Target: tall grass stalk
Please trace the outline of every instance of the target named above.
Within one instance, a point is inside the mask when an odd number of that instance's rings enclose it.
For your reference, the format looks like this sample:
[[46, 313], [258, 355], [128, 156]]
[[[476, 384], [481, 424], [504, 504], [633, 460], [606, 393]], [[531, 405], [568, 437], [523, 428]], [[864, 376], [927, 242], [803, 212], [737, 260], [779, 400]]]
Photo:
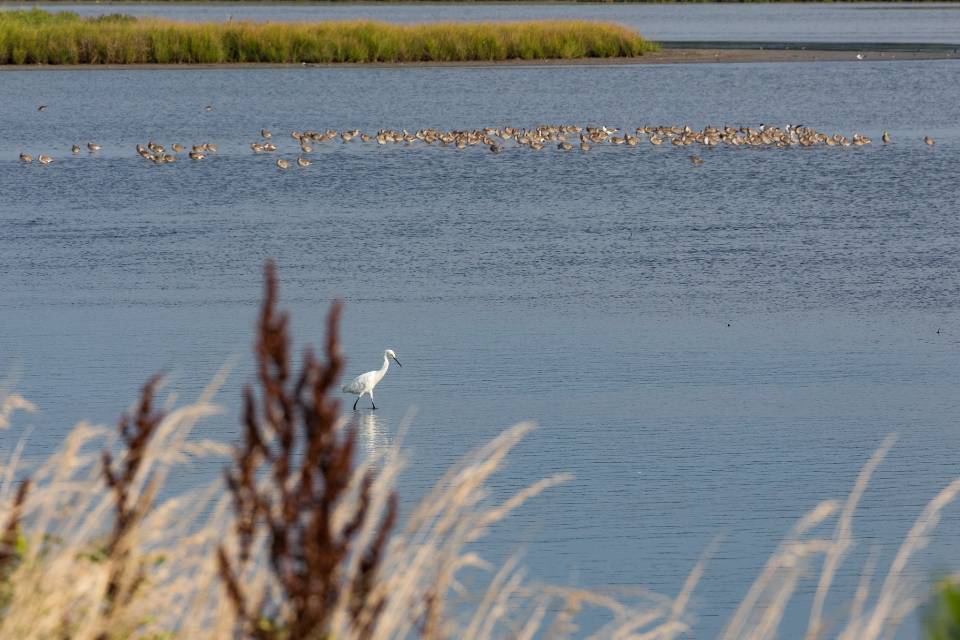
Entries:
[[486, 23], [436, 23], [401, 25], [370, 21], [334, 21], [310, 23], [258, 23], [252, 22], [192, 23], [118, 15], [84, 18], [69, 12], [50, 13], [36, 9], [28, 11], [0, 11], [0, 65], [43, 64], [207, 64], [238, 63], [408, 63], [636, 57], [657, 47], [627, 28], [608, 23], [583, 21], [550, 21]]

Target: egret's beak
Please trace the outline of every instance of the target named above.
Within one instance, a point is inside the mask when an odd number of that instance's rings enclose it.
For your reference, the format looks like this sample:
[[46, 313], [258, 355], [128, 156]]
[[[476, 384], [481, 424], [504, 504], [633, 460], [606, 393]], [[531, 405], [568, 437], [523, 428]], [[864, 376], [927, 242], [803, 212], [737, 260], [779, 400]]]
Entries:
[[395, 362], [396, 362], [398, 366], [402, 367], [402, 365], [398, 359], [394, 356], [393, 358]]

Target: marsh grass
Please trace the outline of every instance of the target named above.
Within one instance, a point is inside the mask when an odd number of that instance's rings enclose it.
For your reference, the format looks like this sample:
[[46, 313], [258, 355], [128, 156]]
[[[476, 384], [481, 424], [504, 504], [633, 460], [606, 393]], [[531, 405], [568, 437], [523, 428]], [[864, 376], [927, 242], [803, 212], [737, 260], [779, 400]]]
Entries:
[[234, 63], [388, 63], [485, 61], [636, 57], [657, 47], [627, 28], [608, 23], [581, 21], [548, 21], [504, 23], [438, 23], [399, 25], [370, 21], [338, 21], [307, 23], [192, 23], [114, 15], [86, 19], [69, 12], [51, 13], [36, 9], [25, 11], [0, 11], [0, 65], [45, 64], [211, 64]]
[[[565, 473], [543, 479], [497, 500], [488, 485], [532, 426], [519, 424], [458, 462], [398, 526], [394, 488], [404, 463], [399, 445], [375, 459], [354, 460], [354, 425], [340, 416], [339, 401], [330, 395], [343, 366], [336, 334], [339, 307], [330, 312], [324, 361], [307, 353], [297, 375], [291, 363], [287, 316], [276, 309], [278, 289], [270, 266], [255, 345], [258, 393], [246, 391], [242, 439], [234, 449], [189, 435], [197, 421], [221, 411], [211, 400], [227, 375], [222, 371], [194, 403], [157, 410], [161, 381], [154, 377], [114, 430], [78, 423], [52, 457], [28, 468], [21, 461], [22, 441], [0, 463], [0, 637], [30, 640], [205, 639], [247, 637], [267, 639], [322, 638], [377, 640], [408, 638], [481, 640], [582, 637], [580, 614], [601, 610], [607, 622], [590, 637], [660, 640], [686, 635], [690, 628], [689, 604], [715, 545], [705, 552], [675, 596], [660, 595], [641, 588], [612, 592], [530, 583], [517, 556], [495, 568], [477, 554], [474, 545], [492, 526], [541, 493], [571, 479]], [[823, 501], [799, 520], [772, 555], [727, 622], [722, 638], [762, 640], [781, 636], [780, 621], [801, 584], [817, 585], [805, 637], [874, 640], [888, 637], [928, 595], [909, 577], [908, 567], [960, 491], [960, 479], [949, 484], [923, 508], [878, 585], [873, 585], [876, 555], [858, 573], [862, 578], [851, 603], [830, 594], [834, 577], [854, 544], [855, 512], [873, 474], [894, 445], [889, 437], [865, 464], [846, 499]], [[227, 469], [224, 479], [182, 494], [170, 494], [164, 482], [177, 467], [210, 457], [220, 458]], [[953, 637], [959, 602], [951, 585], [941, 590], [928, 615], [931, 638]], [[27, 400], [0, 387], [0, 427], [7, 426], [17, 412], [35, 409]], [[462, 584], [467, 568], [474, 590]]]

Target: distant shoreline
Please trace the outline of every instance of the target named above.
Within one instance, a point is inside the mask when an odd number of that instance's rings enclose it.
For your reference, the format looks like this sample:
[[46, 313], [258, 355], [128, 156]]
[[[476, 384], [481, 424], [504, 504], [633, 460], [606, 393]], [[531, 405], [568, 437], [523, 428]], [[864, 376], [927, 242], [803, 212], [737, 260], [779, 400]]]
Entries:
[[[880, 4], [902, 8], [921, 8], [925, 5], [938, 4], [943, 9], [960, 9], [960, 3], [955, 4], [953, 0], [750, 0], [21, 0], [0, 0], [0, 6], [6, 6], [74, 4], [105, 5], [181, 4], [186, 5], [220, 4], [281, 5], [418, 5], [426, 4], [445, 5], [498, 5], [521, 4], [554, 5], [614, 5], [637, 4], [649, 5], [668, 4], [720, 4], [729, 5], [762, 4], [831, 5], [856, 4]], [[882, 6], [877, 9], [887, 8]]]
[[[603, 66], [671, 64], [806, 62], [859, 61], [853, 51], [833, 51], [829, 50], [696, 48], [678, 49], [665, 48], [660, 51], [629, 58], [590, 58], [568, 59], [443, 62], [369, 63], [339, 63], [307, 64], [266, 63], [178, 64], [102, 64], [54, 65], [0, 65], [0, 72], [59, 70], [146, 70], [283, 69], [312, 68], [400, 69], [405, 68], [450, 67], [489, 68], [544, 66]], [[914, 51], [865, 51], [856, 52], [863, 56], [862, 62], [881, 61], [960, 60], [960, 53], [950, 50]]]

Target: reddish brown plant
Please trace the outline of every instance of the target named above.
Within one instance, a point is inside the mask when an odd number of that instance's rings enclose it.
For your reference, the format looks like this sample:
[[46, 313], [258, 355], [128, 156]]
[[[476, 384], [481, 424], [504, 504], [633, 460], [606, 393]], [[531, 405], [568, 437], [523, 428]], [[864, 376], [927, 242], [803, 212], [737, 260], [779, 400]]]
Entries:
[[[396, 514], [396, 498], [394, 494], [370, 544], [361, 549], [357, 539], [365, 525], [374, 525], [377, 515], [370, 508], [374, 472], [364, 474], [356, 496], [351, 496], [350, 483], [354, 473], [355, 423], [338, 432], [340, 402], [332, 396], [344, 365], [338, 341], [338, 328], [342, 305], [334, 302], [328, 316], [324, 363], [318, 361], [308, 349], [301, 370], [294, 380], [290, 372], [289, 314], [277, 311], [277, 278], [272, 262], [265, 266], [265, 295], [257, 330], [255, 352], [260, 399], [249, 386], [245, 391], [243, 416], [244, 436], [225, 478], [234, 503], [239, 550], [234, 560], [222, 545], [218, 550], [221, 580], [240, 620], [241, 633], [264, 639], [324, 637], [334, 608], [343, 595], [349, 597], [351, 618], [360, 637], [370, 630], [384, 603], [375, 596], [376, 576]], [[263, 593], [249, 594], [239, 580], [259, 535], [265, 536], [266, 554], [283, 602], [269, 602]], [[338, 505], [348, 500], [356, 500], [351, 519], [342, 527], [335, 526], [333, 515]], [[345, 578], [345, 566], [351, 557], [359, 557], [358, 570], [352, 579]]]
[[17, 544], [20, 533], [20, 522], [24, 505], [30, 486], [30, 478], [21, 481], [0, 540], [0, 578], [5, 579], [16, 565], [18, 556], [17, 549]]
[[163, 412], [153, 409], [153, 397], [162, 378], [159, 374], [154, 376], [143, 386], [134, 414], [124, 414], [119, 421], [117, 428], [124, 446], [116, 470], [112, 454], [106, 450], [102, 453], [102, 464], [105, 481], [114, 496], [114, 524], [103, 552], [111, 564], [106, 595], [107, 615], [118, 606], [127, 603], [143, 580], [143, 568], [140, 563], [129, 563], [129, 536], [138, 523], [146, 517], [152, 505], [156, 487], [144, 482], [137, 494], [135, 485], [152, 437], [163, 419]]

